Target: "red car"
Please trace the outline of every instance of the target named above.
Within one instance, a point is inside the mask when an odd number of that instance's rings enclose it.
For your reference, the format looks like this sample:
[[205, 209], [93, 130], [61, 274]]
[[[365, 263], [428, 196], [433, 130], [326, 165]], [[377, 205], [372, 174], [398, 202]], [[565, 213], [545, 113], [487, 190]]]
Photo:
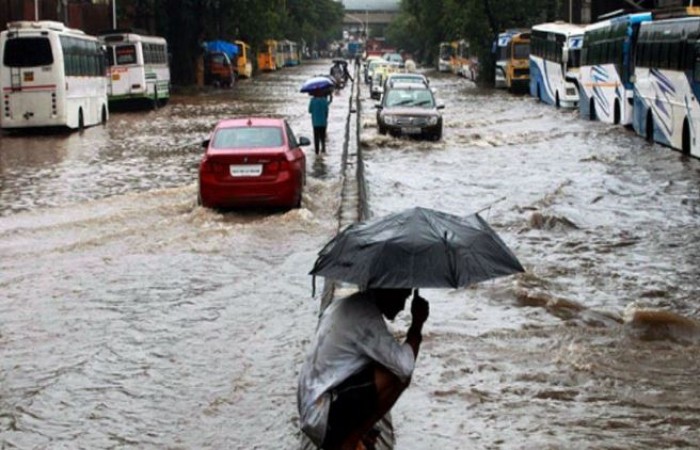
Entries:
[[244, 206], [265, 206], [295, 208], [301, 205], [302, 193], [306, 175], [306, 158], [301, 146], [310, 145], [309, 139], [302, 137], [296, 138], [285, 119], [252, 117], [222, 120], [216, 126], [209, 139], [205, 140], [202, 145], [206, 150], [199, 167], [199, 203], [205, 207], [218, 208], [228, 208]]

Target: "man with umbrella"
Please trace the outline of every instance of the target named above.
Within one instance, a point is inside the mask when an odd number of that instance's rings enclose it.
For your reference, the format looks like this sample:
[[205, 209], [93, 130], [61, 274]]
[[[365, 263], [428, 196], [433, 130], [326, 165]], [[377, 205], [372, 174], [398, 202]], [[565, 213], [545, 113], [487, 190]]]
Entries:
[[388, 330], [385, 319], [393, 320], [404, 307], [411, 289], [369, 289], [334, 301], [326, 309], [321, 316], [312, 349], [302, 368], [299, 381], [298, 402], [302, 429], [315, 444], [326, 450], [355, 450], [360, 442], [372, 449], [373, 427], [392, 407], [409, 384], [422, 339], [422, 328], [429, 315], [428, 303], [416, 293], [411, 304], [412, 322], [401, 345]]
[[460, 288], [479, 282], [525, 271], [513, 253], [478, 213], [467, 216], [458, 216], [426, 208], [416, 207], [380, 218], [350, 225], [328, 242], [320, 252], [310, 274], [355, 284], [360, 287], [360, 293], [332, 302], [322, 314], [312, 350], [301, 370], [298, 399], [302, 428], [306, 434], [325, 449], [351, 449], [369, 433], [376, 422], [391, 408], [408, 384], [421, 341], [422, 326], [428, 316], [428, 304], [415, 293], [411, 309], [413, 319], [404, 344], [400, 346], [388, 331], [382, 317], [393, 319], [402, 308], [412, 288]]

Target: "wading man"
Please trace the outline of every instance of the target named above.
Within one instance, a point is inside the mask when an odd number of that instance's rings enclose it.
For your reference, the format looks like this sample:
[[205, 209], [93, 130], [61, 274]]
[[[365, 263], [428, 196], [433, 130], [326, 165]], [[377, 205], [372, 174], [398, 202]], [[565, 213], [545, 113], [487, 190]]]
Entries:
[[411, 289], [372, 289], [333, 301], [322, 314], [311, 349], [301, 370], [298, 389], [298, 405], [302, 429], [314, 443], [325, 450], [355, 450], [359, 448], [372, 448], [372, 441], [376, 436], [374, 426], [392, 407], [409, 384], [422, 338], [422, 328], [429, 315], [429, 308], [426, 300], [415, 294], [411, 306], [412, 320], [404, 343], [399, 343], [389, 331], [384, 318], [391, 320], [404, 308]]

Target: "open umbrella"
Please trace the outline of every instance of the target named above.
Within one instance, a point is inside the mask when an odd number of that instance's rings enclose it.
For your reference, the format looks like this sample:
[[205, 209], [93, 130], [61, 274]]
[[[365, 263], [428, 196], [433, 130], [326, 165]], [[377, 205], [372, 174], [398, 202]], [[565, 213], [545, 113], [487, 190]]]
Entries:
[[303, 83], [300, 91], [304, 93], [309, 93], [317, 91], [322, 91], [327, 90], [333, 88], [335, 84], [332, 79], [326, 76], [317, 76], [307, 80]]
[[361, 289], [376, 288], [419, 288], [464, 287], [478, 282], [525, 271], [515, 256], [483, 218], [476, 214], [463, 217], [425, 208], [417, 207], [380, 218], [350, 225], [328, 242], [321, 251], [310, 274], [357, 284]]

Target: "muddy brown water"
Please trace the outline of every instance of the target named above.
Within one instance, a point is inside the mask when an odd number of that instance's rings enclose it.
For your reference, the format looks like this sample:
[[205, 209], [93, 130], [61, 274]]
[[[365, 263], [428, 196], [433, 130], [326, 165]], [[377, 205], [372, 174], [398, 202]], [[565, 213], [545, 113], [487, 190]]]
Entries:
[[[328, 70], [324, 61], [241, 81], [234, 89], [175, 96], [167, 107], [154, 111], [113, 113], [107, 126], [71, 134], [0, 137], [0, 443], [7, 448], [295, 448], [299, 441], [295, 396], [297, 372], [317, 320], [318, 299], [312, 299], [309, 271], [319, 249], [336, 231], [341, 158], [348, 92], [340, 92], [331, 107], [329, 154], [318, 158], [307, 150], [309, 178], [301, 210], [212, 212], [195, 206], [196, 176], [202, 141], [220, 117], [251, 114], [285, 116], [297, 134], [311, 136], [306, 97], [296, 91], [305, 78]], [[445, 138], [436, 143], [378, 136], [372, 102], [363, 91], [361, 139], [372, 215], [377, 216], [417, 204], [464, 214], [492, 206], [482, 213], [520, 258], [528, 273], [458, 290], [422, 290], [431, 303], [431, 315], [412, 385], [393, 410], [398, 449], [593, 448], [696, 448], [700, 439], [700, 393], [695, 379], [700, 369], [698, 281], [700, 257], [698, 226], [700, 162], [644, 141], [628, 131], [583, 120], [571, 111], [558, 111], [525, 97], [478, 88], [463, 79], [427, 72], [445, 108]], [[394, 324], [399, 335], [411, 319], [403, 313]]]

